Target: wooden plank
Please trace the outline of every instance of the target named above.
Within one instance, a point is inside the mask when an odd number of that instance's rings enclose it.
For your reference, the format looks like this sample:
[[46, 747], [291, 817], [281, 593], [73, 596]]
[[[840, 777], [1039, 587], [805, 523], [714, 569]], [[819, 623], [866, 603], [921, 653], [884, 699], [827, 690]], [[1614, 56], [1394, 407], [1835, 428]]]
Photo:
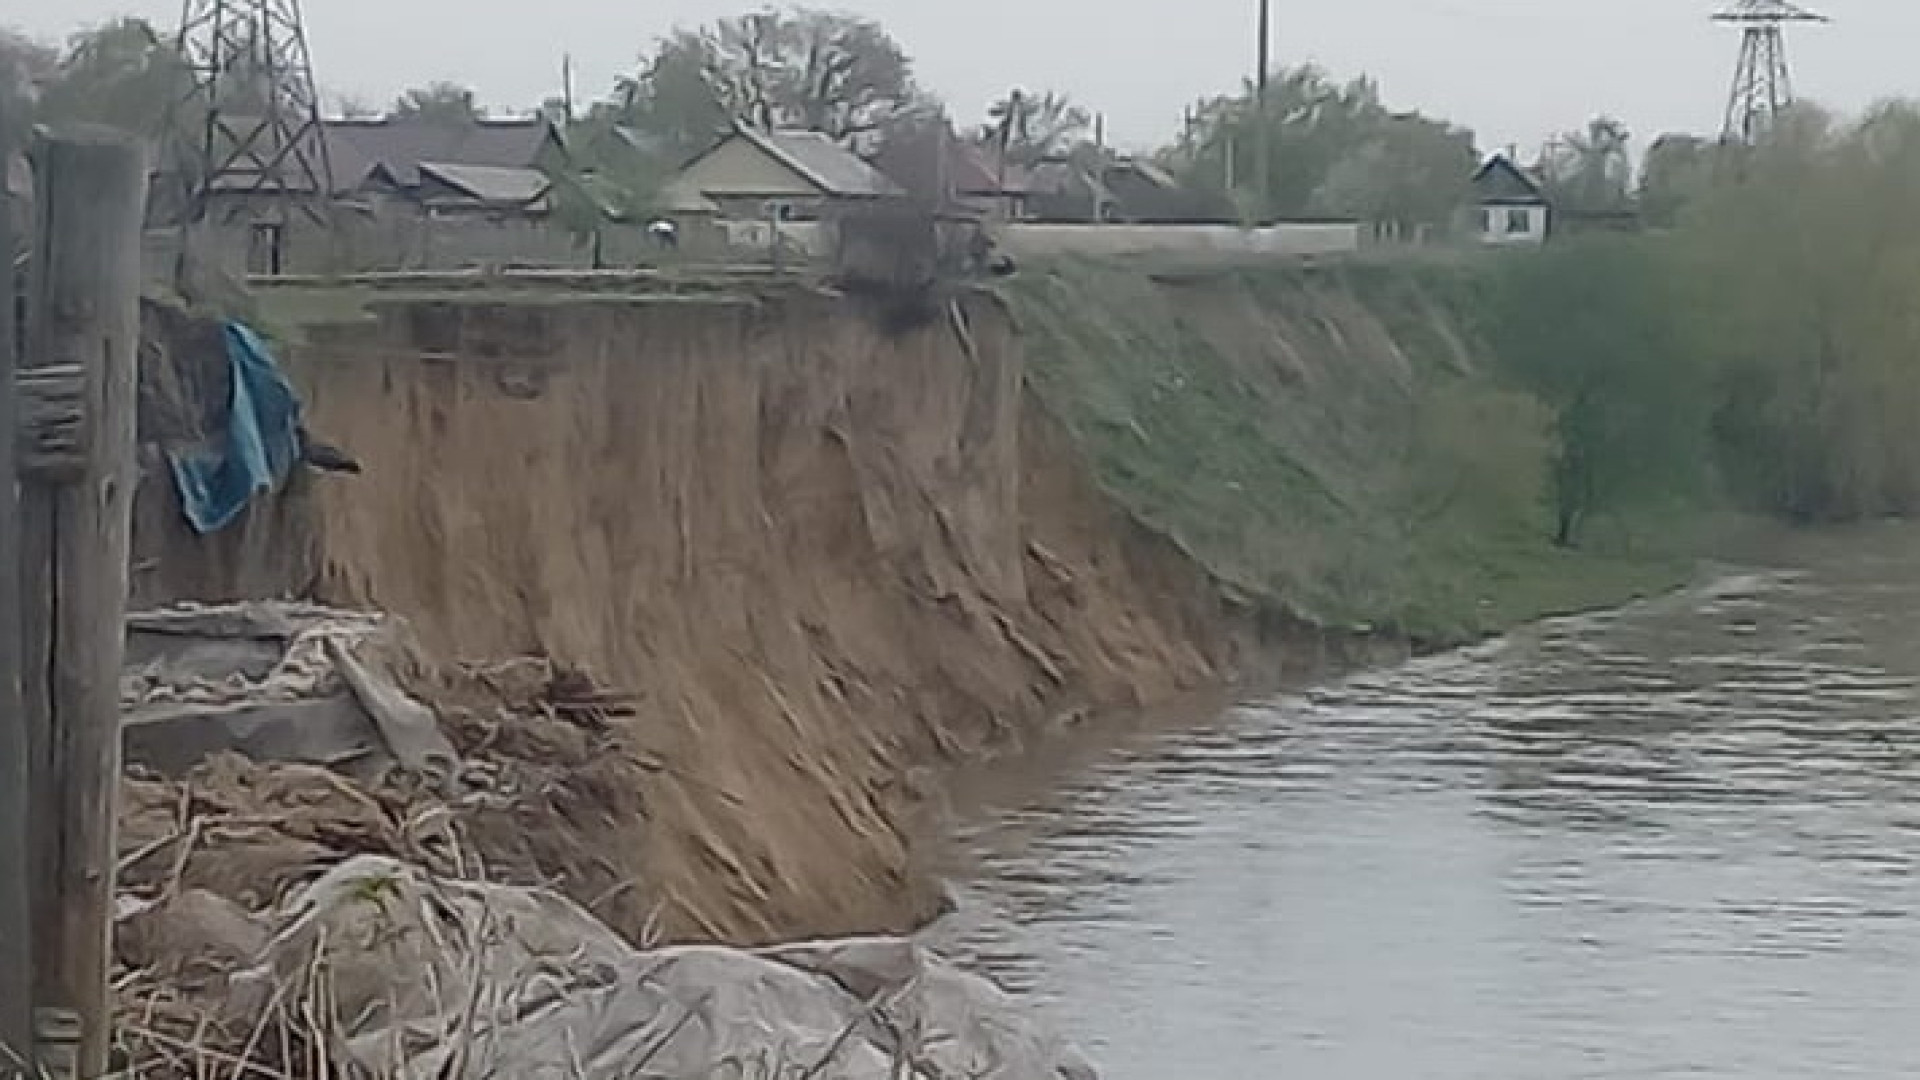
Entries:
[[14, 207], [6, 180], [12, 148], [4, 97], [0, 97], [0, 1078], [27, 1075], [24, 1066], [32, 1053], [32, 1015], [31, 858], [29, 738], [20, 698], [19, 511], [16, 484], [16, 424], [15, 375], [17, 351]]
[[[29, 607], [42, 603], [41, 579], [52, 604], [49, 663], [45, 671], [46, 757], [34, 763], [52, 783], [35, 785], [36, 809], [51, 809], [42, 838], [51, 841], [35, 904], [36, 944], [42, 949], [34, 993], [37, 1009], [71, 1008], [83, 1023], [78, 1075], [104, 1076], [111, 1031], [109, 989], [118, 789], [121, 767], [119, 699], [134, 487], [141, 239], [147, 165], [140, 145], [115, 132], [74, 128], [47, 136], [37, 146], [38, 198], [29, 366], [38, 371], [76, 365], [83, 370], [84, 395], [72, 470], [32, 471], [23, 485], [23, 521], [37, 529], [33, 515], [50, 511], [50, 568], [30, 565], [24, 579]], [[28, 539], [26, 557], [42, 555]]]

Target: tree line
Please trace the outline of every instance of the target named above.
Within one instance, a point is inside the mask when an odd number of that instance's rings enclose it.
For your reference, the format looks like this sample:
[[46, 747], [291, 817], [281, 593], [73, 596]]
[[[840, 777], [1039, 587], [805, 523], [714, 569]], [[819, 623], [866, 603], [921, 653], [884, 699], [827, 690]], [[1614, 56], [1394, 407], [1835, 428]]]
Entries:
[[[813, 129], [863, 150], [924, 133], [929, 124], [952, 125], [961, 136], [1016, 166], [1053, 158], [1092, 163], [1103, 155], [1095, 111], [1054, 88], [1012, 88], [974, 120], [954, 120], [944, 103], [919, 82], [909, 51], [874, 19], [803, 7], [763, 9], [671, 31], [643, 52], [631, 73], [583, 103], [557, 93], [538, 107], [556, 120], [583, 130], [579, 145], [594, 145], [593, 134], [617, 126], [638, 134], [658, 173], [705, 148], [732, 123]], [[1369, 78], [1340, 82], [1312, 66], [1275, 72], [1264, 95], [1251, 84], [1189, 106], [1176, 136], [1152, 157], [1188, 187], [1252, 218], [1323, 216], [1357, 217], [1411, 229], [1448, 229], [1459, 219], [1477, 157], [1472, 133], [1456, 124], [1389, 106]], [[0, 30], [0, 101], [17, 120], [104, 122], [156, 137], [188, 93], [191, 77], [168, 35], [142, 19], [121, 18], [75, 35], [59, 49]], [[469, 86], [441, 80], [409, 89], [381, 107], [349, 96], [328, 95], [329, 111], [339, 115], [459, 123], [483, 115], [481, 97]], [[1611, 165], [1607, 147], [1567, 164], [1587, 187], [1595, 159]], [[245, 93], [245, 72], [236, 72], [230, 92]]]
[[1550, 405], [1557, 447], [1549, 494], [1561, 543], [1578, 543], [1594, 516], [1667, 500], [1719, 495], [1741, 506], [1807, 523], [1920, 513], [1920, 323], [1912, 299], [1920, 292], [1920, 105], [1897, 101], [1849, 122], [1812, 106], [1788, 112], [1753, 146], [1687, 141], [1650, 156], [1637, 200], [1639, 214], [1660, 227], [1637, 234], [1583, 236], [1527, 256], [1490, 261], [1489, 342], [1507, 372]]

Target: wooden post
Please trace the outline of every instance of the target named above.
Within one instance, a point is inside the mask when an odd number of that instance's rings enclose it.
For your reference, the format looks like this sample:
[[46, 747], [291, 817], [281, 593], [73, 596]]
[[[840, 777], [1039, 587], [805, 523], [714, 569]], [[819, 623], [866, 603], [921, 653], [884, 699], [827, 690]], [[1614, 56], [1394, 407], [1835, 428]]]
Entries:
[[1256, 181], [1260, 214], [1256, 224], [1264, 226], [1271, 223], [1272, 147], [1271, 119], [1268, 115], [1269, 99], [1268, 87], [1271, 75], [1272, 25], [1271, 0], [1259, 0], [1257, 64], [1255, 87], [1255, 109], [1258, 120], [1256, 127]]
[[108, 990], [121, 755], [119, 697], [133, 497], [141, 248], [147, 164], [139, 144], [103, 129], [75, 129], [48, 136], [37, 146], [37, 217], [28, 360], [19, 386], [33, 419], [21, 454], [24, 642], [27, 712], [33, 727], [33, 817], [40, 833], [34, 896], [35, 1006], [45, 1016], [71, 1009], [81, 1022], [77, 1074], [96, 1078], [106, 1072], [111, 1020]]
[[0, 1079], [27, 1075], [33, 1049], [32, 1014], [31, 856], [29, 738], [20, 698], [19, 511], [16, 485], [17, 408], [15, 386], [17, 352], [14, 205], [7, 182], [13, 147], [4, 97], [0, 97]]

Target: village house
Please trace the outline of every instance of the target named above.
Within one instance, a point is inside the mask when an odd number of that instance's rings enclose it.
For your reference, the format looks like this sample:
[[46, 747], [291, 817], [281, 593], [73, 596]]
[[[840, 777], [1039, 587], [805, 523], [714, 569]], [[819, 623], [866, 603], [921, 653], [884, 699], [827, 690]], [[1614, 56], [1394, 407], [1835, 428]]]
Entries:
[[1079, 156], [1059, 155], [1045, 159], [1029, 171], [1026, 178], [1026, 202], [1029, 220], [1052, 223], [1166, 225], [1236, 223], [1233, 207], [1222, 199], [1184, 187], [1168, 171], [1153, 163], [1133, 157], [1107, 157], [1088, 161]]
[[480, 215], [537, 217], [547, 211], [548, 171], [565, 159], [564, 140], [556, 125], [544, 117], [451, 122], [441, 119], [330, 120], [324, 123], [335, 198], [359, 201], [376, 211], [405, 208], [430, 218]]
[[544, 173], [537, 169], [421, 162], [417, 165], [419, 179], [409, 195], [427, 217], [442, 218], [469, 215], [522, 215], [537, 217], [548, 211], [548, 195], [553, 185]]
[[958, 145], [949, 162], [951, 184], [955, 201], [961, 207], [994, 220], [1016, 221], [1025, 219], [1029, 213], [1029, 170], [1018, 162], [1004, 161], [997, 152], [964, 142]]
[[942, 120], [891, 132], [871, 161], [876, 168], [903, 189], [917, 203], [943, 213], [982, 220], [1013, 221], [1027, 217], [1027, 169], [1016, 163], [1003, 161], [995, 151], [963, 138]]
[[788, 130], [764, 132], [743, 124], [686, 165], [667, 187], [685, 197], [698, 196], [716, 207], [721, 217], [731, 220], [817, 221], [832, 216], [832, 212], [905, 197], [905, 190], [860, 157], [821, 132]]
[[1551, 209], [1540, 181], [1505, 154], [1491, 155], [1474, 175], [1472, 182], [1477, 213], [1477, 232], [1482, 243], [1491, 246], [1536, 246], [1545, 242], [1552, 224]]

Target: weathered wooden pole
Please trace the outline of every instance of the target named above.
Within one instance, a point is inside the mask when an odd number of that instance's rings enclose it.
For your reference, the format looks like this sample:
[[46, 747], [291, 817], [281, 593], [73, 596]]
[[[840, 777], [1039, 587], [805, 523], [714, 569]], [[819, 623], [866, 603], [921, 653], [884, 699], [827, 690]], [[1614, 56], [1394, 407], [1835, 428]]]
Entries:
[[14, 206], [8, 182], [13, 151], [5, 99], [0, 96], [0, 1079], [25, 1075], [32, 1052], [32, 978], [31, 859], [29, 737], [20, 697], [19, 514], [16, 480], [17, 406], [15, 387], [17, 348]]
[[27, 357], [20, 380], [28, 439], [21, 451], [23, 688], [33, 741], [33, 817], [41, 844], [34, 878], [35, 1004], [43, 1032], [69, 1010], [81, 1024], [77, 1072], [84, 1078], [105, 1074], [110, 1033], [109, 972], [116, 849], [116, 811], [121, 762], [119, 698], [134, 484], [141, 241], [147, 166], [140, 144], [105, 129], [78, 128], [44, 137], [36, 147], [36, 224]]
[[1259, 0], [1257, 64], [1255, 83], [1255, 112], [1258, 119], [1256, 129], [1256, 181], [1260, 210], [1259, 226], [1271, 224], [1272, 148], [1272, 121], [1268, 114], [1273, 40], [1271, 0]]

